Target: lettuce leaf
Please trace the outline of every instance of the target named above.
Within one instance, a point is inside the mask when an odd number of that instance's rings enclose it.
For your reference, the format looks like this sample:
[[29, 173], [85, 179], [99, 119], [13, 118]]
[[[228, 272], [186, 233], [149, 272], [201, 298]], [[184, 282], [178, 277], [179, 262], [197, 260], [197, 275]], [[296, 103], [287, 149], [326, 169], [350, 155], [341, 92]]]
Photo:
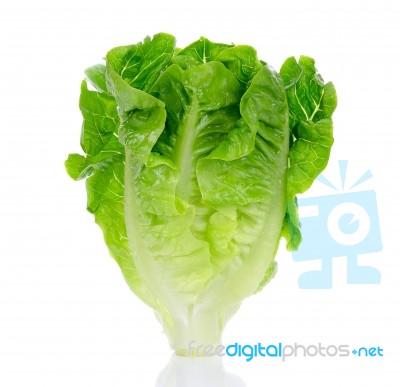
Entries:
[[288, 182], [288, 202], [282, 234], [287, 240], [287, 249], [296, 250], [301, 242], [301, 235], [296, 196], [308, 190], [317, 177], [327, 166], [333, 141], [333, 129], [332, 116], [337, 104], [336, 92], [332, 83], [325, 83], [315, 67], [315, 62], [311, 57], [301, 56], [298, 63], [294, 57], [288, 58], [281, 67], [280, 74], [285, 85], [290, 117], [291, 143], [289, 155]]

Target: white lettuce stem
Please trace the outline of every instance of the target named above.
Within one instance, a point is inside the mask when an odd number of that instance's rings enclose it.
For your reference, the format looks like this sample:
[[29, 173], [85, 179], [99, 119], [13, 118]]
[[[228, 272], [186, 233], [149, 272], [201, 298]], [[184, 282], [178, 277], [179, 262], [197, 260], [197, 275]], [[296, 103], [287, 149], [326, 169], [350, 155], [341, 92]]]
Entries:
[[211, 355], [215, 354], [216, 349], [221, 343], [221, 336], [223, 327], [217, 312], [210, 310], [206, 310], [196, 311], [190, 310], [186, 316], [174, 316], [172, 326], [167, 328], [167, 335], [170, 341], [170, 345], [176, 354], [183, 356], [194, 356], [194, 357]]

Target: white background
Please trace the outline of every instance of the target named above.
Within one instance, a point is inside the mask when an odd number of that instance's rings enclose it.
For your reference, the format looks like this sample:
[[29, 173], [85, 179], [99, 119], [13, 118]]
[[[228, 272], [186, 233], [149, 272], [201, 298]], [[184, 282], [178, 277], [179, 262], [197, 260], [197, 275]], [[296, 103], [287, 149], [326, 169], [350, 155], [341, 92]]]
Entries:
[[107, 50], [117, 45], [133, 43], [162, 30], [177, 36], [179, 46], [183, 46], [203, 35], [215, 41], [249, 44], [257, 48], [260, 56], [278, 70], [287, 56], [305, 54], [316, 58], [318, 67], [325, 79], [334, 81], [339, 97], [339, 105], [334, 117], [336, 141], [331, 164], [332, 175], [338, 159], [348, 159], [354, 178], [371, 168], [375, 177], [365, 186], [376, 190], [384, 250], [365, 258], [382, 272], [382, 284], [350, 286], [346, 284], [345, 260], [340, 258], [334, 262], [334, 287], [331, 291], [299, 290], [297, 283], [298, 275], [315, 264], [293, 262], [291, 255], [282, 248], [278, 255], [279, 273], [262, 293], [247, 300], [228, 326], [223, 342], [288, 342], [367, 345], [384, 347], [384, 358], [320, 358], [292, 359], [285, 363], [272, 359], [255, 359], [248, 364], [242, 359], [225, 359], [225, 367], [241, 376], [248, 387], [325, 386], [372, 386], [395, 387], [400, 385], [398, 318], [399, 303], [398, 202], [399, 96], [400, 76], [399, 33], [400, 7], [398, 1], [314, 1], [310, 0], [288, 1], [120, 1], [26, 1], [0, 2], [0, 386], [86, 386], [152, 386], [170, 356], [167, 342], [151, 311], [131, 294], [113, 260], [109, 257], [100, 232], [89, 213], [85, 211], [84, 183], [74, 183], [65, 173], [63, 163], [68, 153], [78, 152], [81, 120], [78, 103], [80, 81], [87, 66], [100, 62]]

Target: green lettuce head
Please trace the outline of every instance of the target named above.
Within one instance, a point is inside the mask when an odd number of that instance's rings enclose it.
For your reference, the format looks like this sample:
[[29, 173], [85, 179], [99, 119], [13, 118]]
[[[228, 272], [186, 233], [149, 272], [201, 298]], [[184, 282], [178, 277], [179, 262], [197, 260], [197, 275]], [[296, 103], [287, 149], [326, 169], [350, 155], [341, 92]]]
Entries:
[[172, 348], [179, 354], [188, 354], [188, 344], [192, 341], [203, 344], [219, 344], [224, 325], [238, 309], [243, 299], [262, 289], [276, 271], [275, 255], [282, 235], [286, 238], [289, 249], [296, 249], [301, 240], [296, 200], [296, 195], [307, 190], [327, 164], [333, 142], [331, 117], [336, 105], [335, 89], [331, 83], [324, 84], [311, 58], [302, 56], [297, 62], [293, 57], [285, 61], [279, 74], [259, 58], [251, 46], [218, 44], [203, 38], [180, 50], [176, 48], [174, 36], [162, 33], [134, 45], [117, 47], [107, 52], [105, 64], [90, 67], [81, 86], [80, 107], [83, 117], [81, 144], [84, 155], [70, 154], [66, 162], [67, 173], [75, 180], [86, 179], [88, 208], [101, 228], [110, 253], [117, 262], [129, 286], [137, 296], [154, 310], [168, 337]]

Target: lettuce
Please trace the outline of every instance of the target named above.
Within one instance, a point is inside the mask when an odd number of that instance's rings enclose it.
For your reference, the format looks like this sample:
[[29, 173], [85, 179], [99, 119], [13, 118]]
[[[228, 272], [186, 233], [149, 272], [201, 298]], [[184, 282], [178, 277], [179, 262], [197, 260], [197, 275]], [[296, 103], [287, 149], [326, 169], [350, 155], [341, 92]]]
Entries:
[[259, 58], [253, 47], [212, 43], [204, 37], [183, 49], [176, 49], [174, 36], [160, 33], [137, 44], [113, 48], [107, 53], [105, 63], [88, 68], [81, 86], [80, 107], [83, 118], [81, 145], [84, 155], [70, 154], [65, 164], [68, 174], [75, 180], [86, 179], [87, 207], [102, 230], [111, 256], [116, 260], [131, 290], [154, 310], [168, 337], [172, 348], [179, 354], [187, 354], [189, 342], [217, 344], [226, 323], [239, 307], [243, 299], [260, 290], [273, 276], [276, 270], [275, 256], [281, 236], [286, 237], [289, 249], [296, 249], [301, 240], [296, 201], [296, 195], [308, 189], [327, 163], [333, 142], [331, 117], [336, 105], [335, 89], [331, 83], [325, 84], [315, 68], [313, 58], [287, 59], [279, 74]]

